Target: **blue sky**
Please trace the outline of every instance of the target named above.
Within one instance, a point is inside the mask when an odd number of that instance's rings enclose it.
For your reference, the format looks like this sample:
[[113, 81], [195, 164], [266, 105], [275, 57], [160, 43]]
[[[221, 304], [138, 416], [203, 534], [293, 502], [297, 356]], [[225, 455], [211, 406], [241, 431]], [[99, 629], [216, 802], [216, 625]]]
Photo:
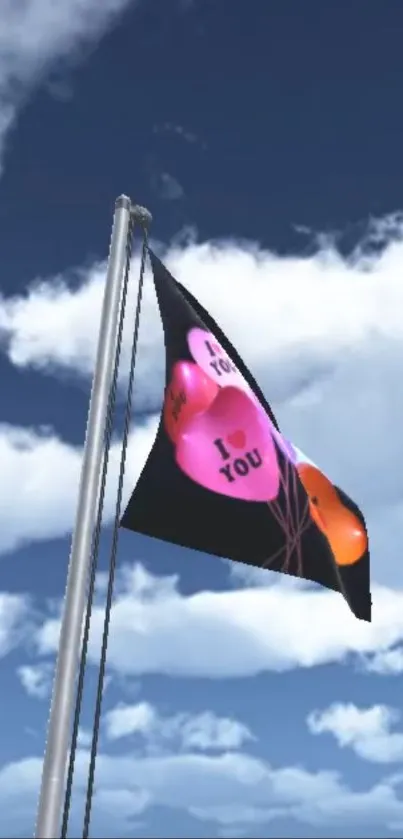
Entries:
[[[0, 743], [0, 836], [32, 836], [61, 606], [64, 588], [114, 200], [123, 191], [153, 211], [152, 241], [175, 276], [191, 289], [223, 327], [263, 387], [284, 432], [358, 502], [366, 514], [372, 549], [374, 621], [370, 627], [356, 621], [339, 595], [121, 532], [92, 823], [92, 836], [201, 837], [399, 837], [403, 828], [403, 720], [399, 718], [403, 656], [403, 500], [401, 419], [403, 206], [401, 86], [403, 11], [395, 2], [343, 4], [182, 0], [84, 0], [13, 2], [3, 4], [0, 37], [0, 368], [2, 387], [0, 423], [0, 657], [3, 722]], [[152, 282], [147, 273], [125, 489], [127, 499], [153, 441], [162, 396], [164, 353]], [[105, 586], [130, 335], [127, 322], [118, 417], [108, 485], [105, 525], [80, 740], [71, 835], [80, 835]], [[139, 267], [138, 250], [133, 259], [132, 301]]]

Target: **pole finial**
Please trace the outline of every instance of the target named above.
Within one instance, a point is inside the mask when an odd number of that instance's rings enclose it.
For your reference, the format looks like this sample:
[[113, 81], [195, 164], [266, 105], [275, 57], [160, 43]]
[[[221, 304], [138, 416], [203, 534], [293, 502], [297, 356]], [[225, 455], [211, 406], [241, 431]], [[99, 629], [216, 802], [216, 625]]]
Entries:
[[130, 212], [132, 208], [132, 204], [131, 199], [127, 196], [123, 194], [116, 199], [115, 206], [116, 209], [125, 209], [129, 211]]

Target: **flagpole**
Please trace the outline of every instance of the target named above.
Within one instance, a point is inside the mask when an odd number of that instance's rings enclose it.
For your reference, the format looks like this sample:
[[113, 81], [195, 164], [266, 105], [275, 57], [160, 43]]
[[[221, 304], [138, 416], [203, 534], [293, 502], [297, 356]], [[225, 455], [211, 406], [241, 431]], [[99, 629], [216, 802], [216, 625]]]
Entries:
[[[81, 640], [93, 531], [96, 517], [100, 478], [104, 451], [104, 438], [108, 403], [116, 352], [116, 340], [122, 288], [127, 260], [127, 248], [132, 210], [130, 198], [122, 194], [116, 201], [95, 368], [89, 409], [76, 516], [72, 542], [60, 636], [43, 767], [35, 835], [36, 839], [56, 839], [59, 835], [71, 722], [75, 693], [75, 687]], [[63, 476], [55, 476], [58, 481]]]

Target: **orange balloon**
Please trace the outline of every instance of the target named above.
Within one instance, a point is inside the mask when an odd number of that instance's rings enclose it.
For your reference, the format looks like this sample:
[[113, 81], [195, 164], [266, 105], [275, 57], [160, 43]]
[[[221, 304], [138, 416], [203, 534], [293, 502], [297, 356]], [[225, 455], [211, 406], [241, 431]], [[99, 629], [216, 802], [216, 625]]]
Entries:
[[329, 479], [318, 469], [311, 464], [301, 463], [297, 465], [298, 474], [309, 498], [311, 516], [318, 527], [328, 540], [338, 566], [351, 565], [359, 561], [367, 549], [368, 541], [365, 529], [355, 514], [343, 505], [335, 488]]

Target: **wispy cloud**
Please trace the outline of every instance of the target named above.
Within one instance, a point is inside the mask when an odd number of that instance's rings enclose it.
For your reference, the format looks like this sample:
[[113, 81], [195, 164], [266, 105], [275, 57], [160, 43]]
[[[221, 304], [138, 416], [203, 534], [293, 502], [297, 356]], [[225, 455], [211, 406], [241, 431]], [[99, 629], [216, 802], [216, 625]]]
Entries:
[[0, 658], [6, 655], [13, 649], [18, 646], [21, 640], [25, 638], [29, 630], [31, 610], [30, 602], [26, 596], [13, 594], [5, 592], [0, 592]]
[[153, 176], [152, 181], [152, 185], [154, 190], [160, 199], [168, 201], [175, 201], [183, 198], [185, 193], [183, 187], [176, 178], [167, 172], [162, 172], [161, 174]]
[[28, 695], [40, 699], [44, 699], [49, 696], [51, 688], [51, 681], [53, 670], [53, 666], [46, 662], [35, 665], [26, 665], [20, 666], [17, 670], [17, 674], [23, 687]]
[[175, 123], [170, 122], [166, 122], [161, 125], [154, 126], [153, 132], [156, 134], [170, 134], [182, 139], [186, 142], [192, 144], [201, 142], [198, 137], [194, 132], [190, 130], [185, 127]]
[[34, 87], [61, 61], [76, 61], [84, 47], [97, 41], [127, 7], [134, 4], [136, 0], [67, 0], [58, 3], [52, 0], [2, 0], [0, 34], [0, 169], [7, 135], [15, 123], [19, 110]]

